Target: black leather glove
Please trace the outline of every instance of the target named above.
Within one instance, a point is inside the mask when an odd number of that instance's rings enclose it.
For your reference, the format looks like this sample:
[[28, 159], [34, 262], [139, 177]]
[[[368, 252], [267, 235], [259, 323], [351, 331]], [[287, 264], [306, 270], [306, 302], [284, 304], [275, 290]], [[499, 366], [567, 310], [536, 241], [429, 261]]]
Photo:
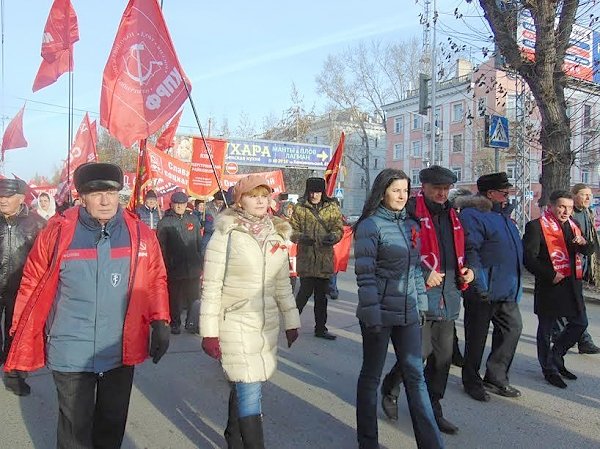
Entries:
[[167, 351], [169, 346], [170, 328], [165, 320], [159, 320], [151, 322], [152, 330], [151, 340], [149, 354], [152, 357], [153, 363], [157, 363]]
[[335, 245], [336, 241], [336, 237], [334, 234], [330, 233], [329, 233], [321, 240], [321, 244], [325, 246], [331, 246]]
[[315, 241], [314, 239], [306, 235], [301, 235], [298, 240], [298, 244], [307, 246], [311, 246], [314, 245]]

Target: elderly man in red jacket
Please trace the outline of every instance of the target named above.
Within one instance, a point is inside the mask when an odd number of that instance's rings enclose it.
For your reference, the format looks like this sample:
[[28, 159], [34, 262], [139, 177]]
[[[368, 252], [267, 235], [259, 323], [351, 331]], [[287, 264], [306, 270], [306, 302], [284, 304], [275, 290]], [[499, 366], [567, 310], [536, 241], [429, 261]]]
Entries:
[[[37, 239], [27, 259], [15, 307], [11, 331], [13, 341], [4, 370], [33, 371], [46, 365], [52, 372], [58, 395], [59, 414], [57, 448], [117, 448], [121, 445], [125, 429], [135, 364], [142, 363], [150, 354], [156, 364], [167, 350], [169, 341], [169, 311], [165, 269], [156, 235], [134, 215], [120, 208], [118, 193], [123, 184], [123, 171], [116, 165], [104, 163], [87, 163], [75, 170], [74, 181], [83, 203], [52, 218]], [[150, 326], [153, 330], [149, 348]]]

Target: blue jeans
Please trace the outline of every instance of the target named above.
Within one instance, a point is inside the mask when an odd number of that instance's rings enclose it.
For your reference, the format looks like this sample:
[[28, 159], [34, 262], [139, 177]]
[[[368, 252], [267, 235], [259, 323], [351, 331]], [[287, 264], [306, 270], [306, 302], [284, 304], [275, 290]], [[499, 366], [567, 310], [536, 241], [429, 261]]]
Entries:
[[361, 329], [363, 340], [363, 362], [358, 381], [356, 409], [357, 419], [357, 436], [360, 449], [378, 449], [377, 396], [377, 390], [387, 354], [388, 343], [391, 338], [396, 355], [398, 365], [402, 372], [406, 394], [417, 445], [420, 449], [430, 449], [443, 448], [443, 442], [435, 420], [423, 373], [423, 368], [421, 344], [421, 330], [419, 325], [385, 327], [377, 334], [369, 332], [361, 322]]
[[262, 414], [261, 402], [262, 394], [261, 390], [262, 386], [262, 382], [258, 382], [246, 383], [238, 382], [236, 383], [232, 383], [232, 388], [236, 389], [238, 409], [238, 418], [243, 418], [249, 416], [259, 415]]

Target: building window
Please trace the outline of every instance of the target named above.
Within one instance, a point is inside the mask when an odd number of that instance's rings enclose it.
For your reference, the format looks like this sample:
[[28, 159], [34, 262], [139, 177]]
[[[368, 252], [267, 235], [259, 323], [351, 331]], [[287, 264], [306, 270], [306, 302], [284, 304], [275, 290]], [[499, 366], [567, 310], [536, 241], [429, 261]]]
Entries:
[[464, 151], [463, 150], [463, 135], [461, 134], [457, 134], [452, 136], [452, 151], [455, 153]]
[[581, 171], [581, 182], [585, 184], [590, 184], [590, 172], [588, 169], [584, 169], [582, 170]]
[[487, 111], [487, 98], [483, 97], [478, 99], [478, 116], [480, 117], [484, 117]]
[[314, 144], [318, 144], [318, 136], [314, 136]]
[[591, 126], [591, 121], [592, 109], [591, 105], [587, 104], [584, 105], [583, 114], [583, 127], [586, 128], [590, 128]]
[[506, 165], [506, 172], [509, 179], [510, 180], [515, 180], [516, 178], [516, 167], [514, 163], [510, 163]]
[[394, 145], [393, 159], [396, 160], [402, 160], [404, 155], [403, 154], [403, 144], [401, 143], [399, 143]]
[[461, 182], [462, 180], [462, 168], [460, 167], [454, 167], [451, 169], [457, 178], [457, 182]]
[[455, 122], [462, 121], [464, 113], [463, 104], [461, 101], [460, 103], [456, 103], [452, 105], [452, 121]]
[[378, 169], [378, 158], [375, 158], [374, 161], [374, 167], [372, 168], [377, 169]]
[[412, 129], [414, 130], [421, 129], [422, 127], [422, 117], [418, 114], [413, 114], [412, 117]]
[[422, 148], [421, 145], [421, 141], [413, 141], [412, 144], [412, 154], [411, 152], [412, 157], [421, 157], [421, 152]]
[[442, 110], [440, 106], [437, 106], [435, 112], [435, 120], [434, 122], [437, 127], [441, 129], [443, 128], [443, 123]]
[[420, 185], [420, 181], [419, 176], [420, 170], [418, 169], [412, 169], [411, 172], [411, 185], [413, 186]]
[[395, 117], [394, 122], [394, 133], [398, 134], [403, 132], [404, 123], [403, 118], [403, 116], [398, 116], [400, 117]]

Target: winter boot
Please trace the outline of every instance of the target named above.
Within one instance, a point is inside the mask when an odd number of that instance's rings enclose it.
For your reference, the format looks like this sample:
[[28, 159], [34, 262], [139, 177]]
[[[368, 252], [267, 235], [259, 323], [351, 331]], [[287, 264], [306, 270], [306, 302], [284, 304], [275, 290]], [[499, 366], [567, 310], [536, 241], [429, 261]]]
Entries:
[[394, 376], [390, 373], [384, 377], [381, 387], [381, 395], [382, 397], [381, 402], [382, 408], [386, 416], [391, 420], [398, 420], [398, 407], [397, 403], [400, 390], [399, 385], [392, 385], [395, 383]]
[[239, 419], [239, 423], [241, 432], [244, 449], [265, 449], [262, 422], [262, 415], [253, 415], [245, 417]]
[[244, 445], [242, 439], [238, 414], [237, 396], [235, 391], [235, 387], [232, 387], [229, 398], [229, 407], [227, 427], [224, 432], [224, 434], [227, 444], [227, 449], [244, 449]]
[[25, 378], [26, 377], [19, 372], [15, 371], [5, 372], [4, 378], [4, 382], [6, 390], [10, 391], [18, 396], [26, 396], [30, 395], [31, 391], [30, 386], [26, 383]]
[[458, 433], [459, 428], [444, 418], [441, 405], [439, 401], [432, 399], [431, 401], [435, 419], [439, 429], [443, 433], [450, 434], [454, 434]]

